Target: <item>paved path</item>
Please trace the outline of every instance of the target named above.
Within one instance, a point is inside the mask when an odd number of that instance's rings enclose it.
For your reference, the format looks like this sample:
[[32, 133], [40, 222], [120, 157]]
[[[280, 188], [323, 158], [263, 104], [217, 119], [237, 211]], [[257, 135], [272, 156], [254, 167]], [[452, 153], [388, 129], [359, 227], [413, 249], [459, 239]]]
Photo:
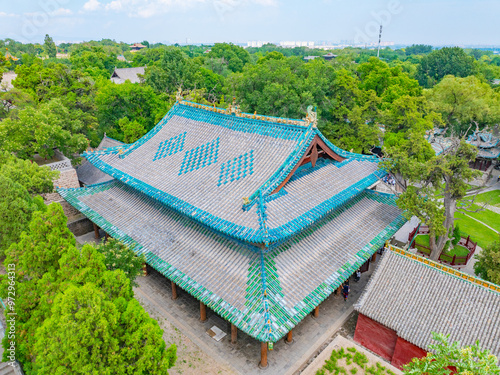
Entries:
[[[295, 374], [344, 323], [353, 310], [353, 304], [357, 301], [363, 290], [374, 267], [371, 264], [369, 272], [363, 274], [359, 283], [351, 282], [351, 291], [347, 303], [339, 296], [332, 295], [319, 306], [319, 318], [306, 317], [293, 331], [293, 344], [287, 346], [282, 339], [274, 345], [274, 350], [268, 353], [269, 368], [261, 371], [258, 367], [260, 359], [260, 343], [253, 338], [239, 331], [237, 345], [230, 344], [230, 324], [208, 309], [208, 319], [205, 323], [199, 321], [199, 302], [192, 296], [178, 288], [179, 296], [177, 300], [172, 301], [170, 282], [155, 270], [148, 277], [138, 277], [139, 288], [135, 288], [136, 297], [150, 314], [162, 324], [162, 328], [167, 331], [164, 337], [166, 342], [180, 342], [184, 345], [178, 354], [178, 365], [168, 372], [174, 374], [243, 374], [248, 375], [259, 374], [288, 375]], [[228, 334], [219, 343], [207, 335], [206, 331], [215, 325]], [[170, 330], [169, 325], [175, 326], [175, 330]], [[202, 361], [197, 361], [195, 357], [201, 357]]]

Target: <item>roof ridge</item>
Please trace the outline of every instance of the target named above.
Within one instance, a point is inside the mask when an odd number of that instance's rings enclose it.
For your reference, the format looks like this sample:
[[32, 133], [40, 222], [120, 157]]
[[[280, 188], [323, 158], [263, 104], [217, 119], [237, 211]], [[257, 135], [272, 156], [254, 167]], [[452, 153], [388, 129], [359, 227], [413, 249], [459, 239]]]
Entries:
[[307, 127], [309, 124], [308, 120], [304, 119], [297, 119], [264, 115], [255, 113], [251, 114], [252, 113], [241, 112], [238, 105], [231, 105], [227, 108], [216, 107], [215, 104], [212, 106], [198, 103], [182, 99], [177, 101], [174, 105], [179, 104], [185, 105], [200, 109], [214, 112], [222, 114], [233, 115], [237, 117], [258, 120], [268, 122], [273, 122], [280, 125], [297, 125], [303, 127]]
[[393, 245], [389, 244], [388, 247], [390, 251], [399, 256], [405, 257], [430, 268], [432, 268], [455, 277], [469, 283], [475, 284], [483, 288], [491, 290], [495, 292], [500, 293], [500, 286], [490, 282], [483, 280], [459, 270], [457, 270], [421, 256], [409, 252]]

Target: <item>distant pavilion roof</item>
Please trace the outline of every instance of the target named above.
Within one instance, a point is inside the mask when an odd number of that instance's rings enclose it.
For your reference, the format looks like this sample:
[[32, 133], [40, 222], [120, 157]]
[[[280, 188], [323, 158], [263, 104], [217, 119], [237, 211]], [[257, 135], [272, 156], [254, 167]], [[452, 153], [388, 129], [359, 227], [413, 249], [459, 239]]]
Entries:
[[493, 354], [500, 357], [500, 287], [464, 273], [397, 248], [392, 249], [384, 254], [364, 293], [355, 306], [357, 311], [393, 330], [402, 338], [423, 349], [428, 350], [432, 340], [431, 332], [449, 334], [452, 341], [459, 341], [463, 347], [472, 345], [479, 339], [481, 347], [490, 349]]
[[145, 75], [145, 67], [135, 67], [133, 68], [115, 68], [115, 69], [111, 77], [111, 81], [118, 84], [124, 83], [127, 79], [132, 83], [140, 83], [141, 79], [138, 75]]
[[500, 137], [496, 136], [493, 132], [483, 131], [476, 130], [473, 134], [468, 137], [467, 143], [476, 146], [478, 149], [478, 155], [476, 156], [486, 159], [497, 159], [500, 155], [500, 149], [499, 145], [500, 141]]
[[59, 193], [72, 205], [112, 236], [131, 246], [137, 253], [144, 253], [149, 264], [240, 329], [263, 342], [276, 342], [325, 299], [406, 222], [395, 202], [396, 196], [365, 190], [386, 173], [378, 170], [377, 157], [349, 153], [331, 144], [316, 128], [313, 112], [304, 121], [240, 113], [234, 105], [226, 110], [180, 100], [156, 127], [135, 143], [83, 154], [88, 161], [115, 180], [76, 189], [58, 189]]
[[[158, 125], [142, 138], [132, 144], [109, 150], [84, 153], [88, 161], [104, 172], [187, 216], [224, 234], [252, 243], [265, 243], [281, 241], [292, 236], [344, 203], [378, 180], [385, 172], [378, 170], [377, 157], [349, 153], [331, 144], [313, 125], [301, 120], [291, 120], [252, 115], [238, 117], [210, 107], [183, 101], [175, 105]], [[314, 168], [308, 163], [299, 168], [299, 161], [312, 149], [317, 150], [316, 145], [321, 146], [321, 154], [331, 153], [336, 159], [320, 159]]]

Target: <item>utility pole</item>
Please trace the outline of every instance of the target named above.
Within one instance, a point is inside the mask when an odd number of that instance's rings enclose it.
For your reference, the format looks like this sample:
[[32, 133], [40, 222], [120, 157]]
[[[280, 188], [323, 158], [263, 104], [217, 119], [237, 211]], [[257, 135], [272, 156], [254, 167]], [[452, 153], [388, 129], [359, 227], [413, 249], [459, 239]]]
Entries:
[[377, 58], [379, 58], [379, 55], [381, 43], [382, 29], [382, 25], [380, 25], [379, 37], [378, 44], [377, 54]]

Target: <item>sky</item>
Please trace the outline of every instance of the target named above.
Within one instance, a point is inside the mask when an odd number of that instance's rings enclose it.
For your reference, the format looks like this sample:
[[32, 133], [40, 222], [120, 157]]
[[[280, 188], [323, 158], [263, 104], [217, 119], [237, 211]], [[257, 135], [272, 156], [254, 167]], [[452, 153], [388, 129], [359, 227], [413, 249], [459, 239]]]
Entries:
[[500, 45], [500, 0], [494, 0], [161, 0], [0, 0], [0, 39], [10, 38], [25, 42], [42, 42], [45, 34], [51, 35], [56, 42], [72, 42], [108, 38], [129, 43], [144, 41], [170, 43], [197, 43], [265, 41], [273, 42], [286, 41], [353, 41], [360, 44], [369, 44], [377, 41], [379, 24], [383, 25], [382, 41], [391, 41], [397, 44], [468, 45]]

